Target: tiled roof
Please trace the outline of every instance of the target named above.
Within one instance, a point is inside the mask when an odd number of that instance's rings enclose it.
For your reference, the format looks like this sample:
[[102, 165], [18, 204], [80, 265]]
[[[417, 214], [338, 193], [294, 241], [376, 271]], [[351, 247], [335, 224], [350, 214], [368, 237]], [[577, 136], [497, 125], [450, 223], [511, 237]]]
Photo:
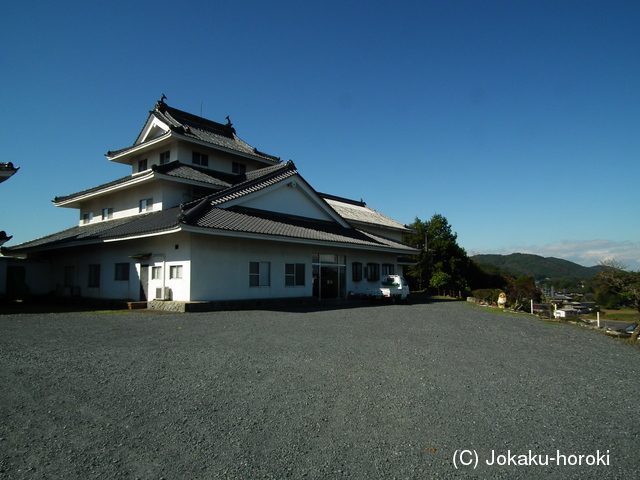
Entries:
[[237, 206], [228, 208], [209, 206], [209, 209], [201, 209], [194, 215], [182, 215], [179, 207], [163, 211], [149, 213], [136, 216], [78, 226], [44, 237], [14, 246], [3, 248], [3, 252], [9, 255], [30, 249], [62, 247], [80, 242], [92, 243], [110, 239], [124, 239], [141, 235], [165, 232], [184, 225], [206, 229], [302, 240], [333, 243], [372, 248], [391, 249], [409, 254], [414, 253], [413, 247], [357, 229], [344, 227], [331, 222]]
[[172, 177], [195, 181], [223, 188], [227, 188], [238, 182], [243, 181], [245, 177], [242, 175], [235, 175], [211, 170], [192, 165], [186, 165], [176, 161], [161, 165], [154, 165], [149, 170], [131, 175], [75, 193], [54, 198], [54, 203], [62, 203], [110, 188], [126, 184], [132, 181], [141, 179], [146, 177], [151, 178], [154, 172]]
[[151, 171], [141, 173], [127, 176], [93, 187], [74, 193], [68, 195], [56, 196], [53, 201], [55, 203], [61, 203], [106, 189], [127, 183], [135, 179], [139, 179], [148, 176]]
[[291, 160], [283, 164], [253, 171], [246, 174], [246, 181], [238, 184], [234, 187], [214, 194], [210, 197], [211, 205], [218, 205], [226, 202], [232, 199], [240, 197], [277, 183], [298, 173], [294, 163]]
[[195, 226], [229, 231], [315, 241], [346, 244], [369, 247], [395, 249], [404, 251], [408, 254], [414, 253], [413, 247], [357, 229], [342, 227], [333, 222], [311, 219], [304, 217], [283, 214], [250, 208], [236, 206], [228, 208], [212, 208], [196, 219], [192, 219], [189, 223]]
[[143, 214], [124, 218], [92, 223], [75, 227], [53, 234], [10, 247], [3, 247], [3, 251], [12, 254], [18, 251], [43, 247], [49, 248], [82, 242], [90, 243], [101, 240], [122, 238], [131, 236], [156, 233], [172, 229], [178, 226], [179, 206], [168, 210]]
[[[159, 100], [150, 114], [169, 126], [172, 132], [184, 136], [232, 151], [258, 158], [272, 164], [280, 163], [280, 158], [261, 152], [238, 137], [231, 123], [223, 124], [209, 120], [169, 106], [163, 100]], [[118, 150], [107, 152], [108, 157], [123, 153], [135, 147], [136, 145]]]
[[292, 160], [286, 163], [264, 168], [249, 172], [243, 176], [244, 180], [236, 185], [198, 200], [193, 201], [183, 205], [183, 215], [184, 221], [188, 223], [192, 218], [196, 218], [204, 211], [210, 208], [246, 195], [276, 183], [298, 173]]
[[407, 226], [388, 217], [369, 207], [362, 201], [359, 202], [325, 194], [320, 194], [337, 213], [348, 221], [371, 225], [378, 225], [396, 230], [409, 232], [410, 230]]
[[242, 176], [215, 171], [192, 165], [182, 164], [176, 161], [160, 166], [154, 166], [154, 170], [161, 174], [164, 174], [173, 177], [200, 182], [227, 188], [242, 180]]

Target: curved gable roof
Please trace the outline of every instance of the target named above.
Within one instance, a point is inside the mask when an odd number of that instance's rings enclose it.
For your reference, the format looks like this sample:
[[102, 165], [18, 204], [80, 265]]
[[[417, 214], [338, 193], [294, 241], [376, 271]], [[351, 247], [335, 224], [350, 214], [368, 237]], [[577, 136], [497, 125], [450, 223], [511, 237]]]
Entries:
[[215, 122], [169, 106], [161, 98], [150, 113], [148, 120], [133, 145], [119, 150], [107, 152], [107, 157], [113, 159], [123, 155], [158, 137], [156, 136], [147, 137], [148, 130], [153, 128], [153, 120], [156, 119], [168, 129], [166, 133], [170, 135], [176, 135], [197, 141], [206, 143], [224, 150], [233, 152], [259, 160], [272, 165], [280, 163], [281, 158], [261, 152], [238, 137], [230, 121], [226, 124]]
[[358, 201], [350, 200], [326, 194], [319, 194], [340, 216], [353, 223], [358, 224], [382, 227], [402, 232], [408, 233], [412, 230], [405, 225], [392, 219], [377, 211], [371, 208], [363, 201]]

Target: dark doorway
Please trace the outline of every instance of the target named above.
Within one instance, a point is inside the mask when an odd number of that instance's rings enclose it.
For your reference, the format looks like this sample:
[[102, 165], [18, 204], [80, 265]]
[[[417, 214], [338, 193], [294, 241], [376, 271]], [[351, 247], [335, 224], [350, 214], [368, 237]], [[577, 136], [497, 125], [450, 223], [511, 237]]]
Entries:
[[6, 297], [9, 299], [26, 299], [29, 295], [29, 288], [26, 281], [26, 268], [23, 266], [16, 266], [8, 265], [6, 273]]
[[346, 266], [345, 262], [346, 260], [344, 255], [323, 254], [314, 254], [312, 262], [313, 290], [313, 297], [320, 299], [326, 299], [345, 298], [346, 294]]
[[149, 274], [149, 265], [140, 265], [140, 301], [148, 301]]

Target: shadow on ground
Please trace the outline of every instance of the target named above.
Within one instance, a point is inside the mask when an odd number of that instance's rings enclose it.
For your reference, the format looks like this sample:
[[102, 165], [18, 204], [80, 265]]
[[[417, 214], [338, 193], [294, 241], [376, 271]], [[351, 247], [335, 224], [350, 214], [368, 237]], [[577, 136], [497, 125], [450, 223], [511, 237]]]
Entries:
[[[60, 300], [46, 299], [24, 301], [5, 301], [0, 303], [0, 315], [31, 314], [62, 313], [87, 312], [108, 310], [117, 311], [129, 311], [139, 313], [169, 313], [164, 311], [140, 309], [128, 310], [126, 301], [115, 301], [93, 302], [86, 299], [64, 299]], [[393, 306], [393, 302], [381, 300], [345, 299], [334, 299], [291, 304], [266, 305], [253, 307], [241, 306], [237, 308], [224, 308], [219, 310], [258, 310], [292, 312], [312, 312], [334, 310], [341, 310], [353, 308]], [[442, 297], [433, 297], [422, 293], [413, 294], [408, 302], [399, 302], [400, 305], [421, 304], [456, 301], [455, 299]]]

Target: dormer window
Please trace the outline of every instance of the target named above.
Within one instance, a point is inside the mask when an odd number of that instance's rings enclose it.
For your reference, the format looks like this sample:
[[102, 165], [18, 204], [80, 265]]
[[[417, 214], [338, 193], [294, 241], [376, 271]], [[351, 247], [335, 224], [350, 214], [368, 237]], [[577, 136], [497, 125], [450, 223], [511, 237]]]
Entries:
[[165, 164], [170, 162], [170, 151], [167, 151], [160, 153], [160, 165]]
[[241, 163], [233, 162], [232, 167], [232, 172], [235, 174], [242, 174], [246, 173], [246, 165]]
[[140, 200], [139, 205], [139, 211], [140, 213], [152, 211], [153, 207], [153, 198], [147, 198], [149, 199], [144, 199]]
[[138, 172], [140, 172], [144, 171], [148, 169], [148, 164], [147, 159], [143, 159], [138, 161]]
[[196, 165], [205, 166], [203, 167], [208, 167], [208, 155], [197, 152], [192, 152], [192, 163]]

